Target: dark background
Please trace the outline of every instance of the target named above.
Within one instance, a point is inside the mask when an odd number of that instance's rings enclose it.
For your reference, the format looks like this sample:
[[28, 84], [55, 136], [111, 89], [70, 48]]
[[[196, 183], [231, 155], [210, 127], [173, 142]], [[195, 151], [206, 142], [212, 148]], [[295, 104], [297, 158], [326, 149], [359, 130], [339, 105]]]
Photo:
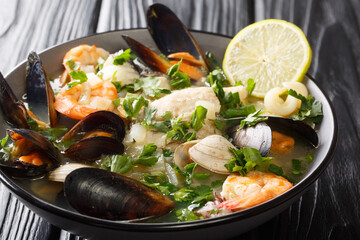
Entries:
[[[51, 0], [0, 0], [0, 70], [5, 76], [17, 64], [25, 59], [30, 50], [41, 51], [46, 48], [69, 40], [99, 32], [111, 30], [146, 27], [145, 13], [148, 6], [155, 2], [164, 3], [173, 10], [188, 28], [233, 36], [245, 26], [255, 21], [270, 18], [283, 19], [294, 23], [302, 29], [309, 41], [314, 54], [309, 72], [329, 97], [336, 110], [339, 127], [339, 137], [338, 144], [333, 160], [321, 176], [298, 201], [285, 211], [268, 222], [251, 231], [236, 238], [237, 239], [360, 239], [359, 194], [360, 146], [359, 142], [360, 126], [360, 82], [358, 76], [360, 72], [360, 0], [257, 0], [253, 1], [239, 0], [187, 0], [165, 1], [129, 0]], [[78, 237], [59, 229], [33, 213], [22, 204], [0, 183], [0, 239], [78, 239]]]

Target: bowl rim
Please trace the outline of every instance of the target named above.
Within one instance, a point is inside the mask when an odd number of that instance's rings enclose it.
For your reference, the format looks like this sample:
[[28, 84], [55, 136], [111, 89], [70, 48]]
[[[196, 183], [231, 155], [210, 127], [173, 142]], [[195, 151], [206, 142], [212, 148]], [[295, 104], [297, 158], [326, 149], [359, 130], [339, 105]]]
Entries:
[[[249, 218], [281, 205], [283, 203], [289, 201], [307, 189], [321, 174], [329, 163], [335, 151], [338, 137], [338, 125], [337, 120], [333, 106], [328, 97], [309, 74], [305, 74], [314, 84], [325, 98], [333, 117], [332, 124], [334, 126], [333, 137], [331, 141], [329, 150], [317, 168], [308, 176], [295, 185], [294, 187], [285, 193], [269, 201], [248, 209], [218, 217], [186, 222], [154, 223], [147, 223], [127, 221], [114, 221], [92, 217], [60, 207], [39, 198], [31, 194], [24, 190], [18, 185], [0, 169], [0, 179], [5, 186], [13, 193], [22, 199], [39, 208], [53, 214], [89, 225], [108, 229], [129, 231], [138, 232], [162, 232], [172, 230], [187, 230], [203, 228], [221, 224], [225, 224], [246, 218]], [[146, 31], [146, 28], [131, 28], [127, 29], [108, 31], [100, 33], [96, 33], [64, 42], [47, 48], [38, 53], [40, 54], [46, 52], [63, 45], [82, 40], [92, 37], [99, 36], [116, 32], [131, 31]], [[191, 33], [198, 33], [202, 35], [211, 35], [231, 39], [233, 38], [227, 35], [197, 30], [190, 30]], [[25, 60], [15, 66], [5, 77], [5, 79], [27, 61]]]

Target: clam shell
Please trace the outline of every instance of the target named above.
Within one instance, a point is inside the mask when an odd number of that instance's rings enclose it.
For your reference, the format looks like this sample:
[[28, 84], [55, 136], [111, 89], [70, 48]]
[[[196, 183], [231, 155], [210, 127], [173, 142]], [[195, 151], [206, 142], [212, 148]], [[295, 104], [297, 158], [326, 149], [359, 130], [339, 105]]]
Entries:
[[219, 135], [212, 135], [203, 139], [198, 143], [189, 149], [189, 155], [192, 160], [197, 163], [204, 168], [216, 173], [223, 174], [230, 174], [229, 170], [224, 166], [227, 163], [233, 158], [233, 155], [229, 149], [236, 147], [232, 144], [225, 138]]

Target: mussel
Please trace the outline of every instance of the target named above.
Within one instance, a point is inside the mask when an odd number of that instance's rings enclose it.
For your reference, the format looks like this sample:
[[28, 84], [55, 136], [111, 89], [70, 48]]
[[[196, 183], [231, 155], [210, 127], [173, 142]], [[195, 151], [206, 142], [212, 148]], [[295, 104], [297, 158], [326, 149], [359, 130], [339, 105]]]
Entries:
[[54, 94], [44, 68], [39, 57], [34, 51], [29, 54], [26, 70], [26, 79], [27, 101], [31, 109], [31, 111], [25, 107], [24, 103], [17, 98], [4, 78], [0, 73], [0, 107], [7, 122], [12, 126], [19, 128], [30, 128], [29, 124], [29, 120], [33, 120], [39, 128], [55, 127], [57, 119], [56, 111], [53, 106], [54, 100]]
[[117, 115], [109, 111], [98, 111], [88, 115], [77, 123], [68, 133], [63, 136], [62, 141], [74, 141], [75, 143], [65, 150], [65, 155], [73, 160], [85, 162], [90, 162], [99, 159], [104, 154], [122, 154], [124, 150], [124, 147], [122, 143], [125, 135], [125, 126], [123, 120]]
[[141, 60], [143, 62], [154, 71], [158, 71], [164, 73], [173, 65], [181, 61], [179, 71], [184, 72], [193, 80], [197, 81], [202, 80], [205, 78], [209, 70], [209, 64], [205, 55], [185, 26], [169, 8], [161, 4], [154, 4], [148, 8], [147, 15], [148, 27], [149, 31], [162, 54], [166, 55], [167, 60], [139, 42], [127, 36], [122, 36], [130, 48]]
[[190, 33], [187, 28], [175, 14], [169, 8], [162, 4], [157, 3], [150, 6], [147, 11], [147, 21], [148, 29], [153, 39], [162, 53], [171, 58], [171, 54], [179, 52], [186, 52], [197, 59], [197, 60], [202, 62], [204, 67], [208, 72], [209, 64], [205, 55], [197, 43], [194, 38]]
[[0, 72], [0, 107], [2, 111], [4, 117], [8, 124], [9, 124], [14, 127], [25, 128], [29, 128], [29, 126], [27, 120], [28, 119], [27, 110], [23, 102], [18, 100], [17, 98], [6, 81], [2, 74]]
[[7, 131], [7, 133], [14, 143], [10, 153], [10, 158], [6, 161], [2, 160], [0, 166], [3, 168], [13, 176], [20, 177], [35, 177], [43, 174], [48, 172], [57, 167], [59, 163], [58, 158], [58, 154], [56, 150], [53, 146], [51, 142], [47, 140], [44, 136], [34, 131], [26, 129], [12, 129]]
[[57, 112], [53, 106], [55, 99], [54, 94], [47, 75], [45, 70], [42, 64], [40, 57], [34, 51], [29, 53], [28, 60], [26, 67], [26, 81], [27, 101], [31, 109], [34, 114], [40, 121], [45, 122], [48, 126], [55, 127], [57, 120]]
[[136, 180], [126, 176], [103, 170], [94, 168], [80, 168], [70, 173], [66, 178], [64, 185], [64, 191], [67, 200], [72, 207], [83, 214], [95, 217], [113, 220], [128, 220], [154, 216], [154, 217], [163, 215], [171, 211], [174, 207], [173, 201], [154, 190], [144, 185]]

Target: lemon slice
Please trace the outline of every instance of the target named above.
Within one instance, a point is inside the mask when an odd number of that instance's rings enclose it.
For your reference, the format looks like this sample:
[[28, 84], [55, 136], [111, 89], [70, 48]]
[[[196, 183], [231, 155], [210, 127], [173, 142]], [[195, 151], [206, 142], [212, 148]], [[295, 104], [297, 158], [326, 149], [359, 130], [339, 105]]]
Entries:
[[269, 19], [252, 24], [240, 31], [232, 40], [229, 44], [226, 50], [223, 62], [223, 69], [225, 74], [234, 85], [238, 80], [245, 84], [249, 78], [254, 79], [256, 85], [252, 95], [259, 97], [264, 97], [267, 92], [272, 88], [282, 86], [282, 82], [297, 81], [301, 82], [310, 65], [312, 53], [308, 42], [302, 30], [295, 25], [286, 21], [273, 19]]

